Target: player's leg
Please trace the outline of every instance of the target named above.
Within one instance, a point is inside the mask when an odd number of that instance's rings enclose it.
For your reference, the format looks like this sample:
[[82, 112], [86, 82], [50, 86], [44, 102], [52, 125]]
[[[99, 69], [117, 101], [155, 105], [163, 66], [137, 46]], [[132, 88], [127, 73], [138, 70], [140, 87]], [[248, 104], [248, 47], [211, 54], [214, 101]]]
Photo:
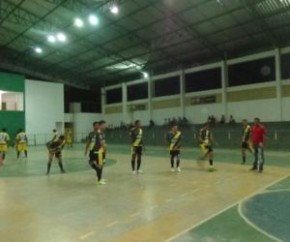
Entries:
[[246, 142], [242, 142], [241, 152], [242, 156], [242, 163], [240, 164], [245, 164], [246, 160], [246, 150], [247, 146]]
[[102, 185], [106, 184], [102, 179], [103, 163], [103, 153], [101, 152], [99, 153], [98, 153], [96, 162], [97, 166], [96, 165], [97, 170], [96, 168], [97, 174], [97, 184]]
[[209, 144], [208, 146], [208, 155], [209, 167], [209, 171], [214, 171], [215, 169], [213, 164], [214, 154], [213, 149]]
[[174, 172], [175, 171], [174, 168], [174, 160], [175, 156], [174, 151], [171, 150], [170, 153], [170, 157], [171, 171]]
[[180, 152], [178, 149], [176, 152], [175, 158], [176, 156], [176, 168], [178, 172], [181, 172], [180, 163]]
[[18, 159], [19, 159], [21, 151], [20, 150], [20, 144], [16, 144], [17, 158]]
[[58, 164], [60, 168], [61, 172], [61, 173], [65, 173], [65, 171], [63, 167], [62, 159], [62, 155], [60, 150], [59, 152], [56, 153], [56, 157], [58, 160]]
[[132, 146], [132, 150], [131, 161], [132, 173], [135, 174], [136, 174], [136, 154], [137, 156], [136, 151], [136, 147], [134, 146]]
[[54, 153], [53, 152], [49, 152], [49, 157], [47, 165], [47, 170], [46, 174], [48, 175], [50, 173], [51, 165], [54, 155]]
[[137, 151], [136, 149], [137, 153], [136, 151], [137, 155], [136, 153], [137, 157], [137, 171], [138, 173], [142, 173], [144, 172], [140, 169], [142, 161], [142, 146], [136, 147]]
[[252, 170], [257, 170], [258, 162], [258, 160], [259, 156], [258, 158], [259, 153], [258, 144], [253, 144], [254, 154], [254, 160], [253, 165], [251, 169]]

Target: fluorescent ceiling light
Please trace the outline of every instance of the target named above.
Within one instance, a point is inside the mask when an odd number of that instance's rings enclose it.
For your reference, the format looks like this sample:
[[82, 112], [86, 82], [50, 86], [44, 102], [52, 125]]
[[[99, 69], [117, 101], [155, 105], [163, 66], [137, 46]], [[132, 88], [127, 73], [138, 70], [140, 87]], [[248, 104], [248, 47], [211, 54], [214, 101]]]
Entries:
[[89, 15], [88, 19], [90, 24], [93, 25], [97, 25], [99, 21], [98, 22], [98, 18], [94, 15]]
[[119, 9], [117, 5], [116, 6], [115, 4], [111, 6], [110, 9], [111, 13], [115, 14], [116, 16], [119, 12]]
[[56, 40], [55, 36], [51, 35], [48, 35], [47, 40], [51, 43], [55, 43], [56, 41]]
[[59, 34], [58, 32], [56, 36], [57, 38], [60, 42], [65, 42], [66, 40], [67, 39], [65, 34], [60, 32]]
[[35, 47], [34, 50], [36, 53], [41, 54], [43, 52], [42, 48], [38, 47]]
[[75, 18], [74, 23], [75, 26], [80, 28], [83, 27], [84, 24], [82, 19], [78, 18]]

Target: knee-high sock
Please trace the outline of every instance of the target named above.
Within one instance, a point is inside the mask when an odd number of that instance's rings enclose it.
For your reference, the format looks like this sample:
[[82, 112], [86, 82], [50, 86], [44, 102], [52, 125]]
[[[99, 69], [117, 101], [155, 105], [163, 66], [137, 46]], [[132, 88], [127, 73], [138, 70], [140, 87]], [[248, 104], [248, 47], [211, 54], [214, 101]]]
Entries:
[[51, 163], [52, 162], [48, 162], [47, 165], [47, 174], [49, 174], [50, 173]]
[[97, 167], [96, 171], [97, 173], [97, 178], [99, 182], [102, 178], [102, 166], [101, 168]]
[[137, 170], [139, 170], [141, 165], [141, 157], [140, 153], [137, 157]]
[[174, 157], [175, 156], [171, 155], [171, 159], [170, 160], [171, 164], [171, 168], [174, 168]]
[[64, 172], [64, 170], [63, 166], [62, 161], [59, 161], [58, 163], [61, 171]]

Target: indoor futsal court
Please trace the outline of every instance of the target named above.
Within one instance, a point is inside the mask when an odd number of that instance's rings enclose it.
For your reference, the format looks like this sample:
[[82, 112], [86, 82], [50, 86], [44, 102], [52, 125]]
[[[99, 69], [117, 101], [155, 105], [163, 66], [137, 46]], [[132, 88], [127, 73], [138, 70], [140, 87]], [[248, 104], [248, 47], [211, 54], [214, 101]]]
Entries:
[[0, 242], [259, 242], [290, 241], [290, 4], [290, 0], [0, 0]]
[[181, 173], [170, 173], [166, 148], [149, 147], [144, 156], [143, 174], [131, 175], [128, 151], [130, 147], [113, 145], [104, 171], [104, 176], [108, 181], [107, 185], [97, 187], [93, 173], [82, 154], [83, 146], [78, 145], [72, 150], [64, 150], [64, 164], [67, 174], [61, 174], [55, 161], [50, 176], [45, 176], [46, 152], [43, 147], [30, 148], [31, 156], [27, 162], [23, 160], [9, 159], [9, 163], [1, 171], [1, 237], [6, 239], [2, 241], [289, 241], [289, 186], [290, 182], [289, 171], [289, 153], [268, 152], [267, 157], [273, 162], [262, 175], [248, 171], [251, 164], [240, 165], [240, 158], [236, 150], [221, 150], [217, 152], [216, 172], [210, 174], [203, 166], [198, 166], [195, 159], [199, 154], [197, 150], [184, 148]]

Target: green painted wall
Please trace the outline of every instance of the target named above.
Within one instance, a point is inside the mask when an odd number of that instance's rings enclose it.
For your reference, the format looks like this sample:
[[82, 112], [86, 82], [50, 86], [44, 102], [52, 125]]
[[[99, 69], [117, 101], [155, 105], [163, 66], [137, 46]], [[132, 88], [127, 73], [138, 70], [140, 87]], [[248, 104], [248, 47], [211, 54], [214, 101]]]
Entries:
[[[4, 111], [0, 110], [0, 128], [6, 128], [11, 138], [10, 143], [11, 144], [13, 143], [16, 135], [17, 130], [20, 128], [25, 128], [25, 110], [23, 111]], [[25, 77], [21, 75], [6, 73], [0, 72], [0, 90], [10, 91], [17, 92], [23, 92], [24, 96], [24, 101], [25, 99]], [[24, 106], [25, 108], [25, 103]]]

